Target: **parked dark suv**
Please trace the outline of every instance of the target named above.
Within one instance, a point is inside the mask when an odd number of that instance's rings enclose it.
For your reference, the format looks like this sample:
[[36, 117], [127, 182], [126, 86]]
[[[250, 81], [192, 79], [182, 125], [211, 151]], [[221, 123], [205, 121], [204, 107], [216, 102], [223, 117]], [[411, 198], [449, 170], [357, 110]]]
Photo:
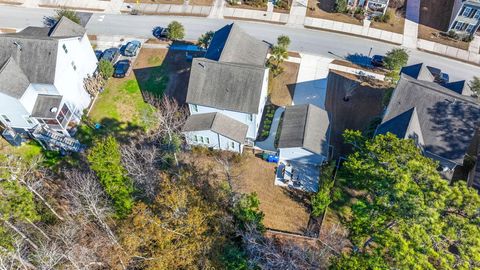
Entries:
[[120, 60], [115, 64], [114, 69], [113, 77], [118, 78], [122, 78], [128, 75], [130, 70], [131, 62], [130, 60]]
[[113, 63], [116, 61], [120, 54], [119, 51], [119, 49], [115, 48], [110, 48], [106, 50], [105, 50], [100, 60], [105, 60], [110, 62]]

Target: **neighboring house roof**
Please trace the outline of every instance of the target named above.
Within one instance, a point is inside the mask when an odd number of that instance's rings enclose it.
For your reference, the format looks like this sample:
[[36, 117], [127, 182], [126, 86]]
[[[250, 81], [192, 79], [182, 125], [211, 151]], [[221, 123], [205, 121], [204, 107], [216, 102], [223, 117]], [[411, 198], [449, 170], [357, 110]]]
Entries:
[[269, 47], [267, 43], [254, 38], [246, 33], [236, 24], [232, 23], [223, 27], [220, 30], [216, 31], [205, 55], [205, 58], [221, 62], [238, 63], [260, 66], [264, 66]]
[[[421, 136], [422, 142], [420, 141], [424, 150], [434, 155], [454, 162], [461, 165], [478, 127], [480, 116], [480, 106], [475, 99], [457, 93], [438, 84], [416, 80], [408, 76], [402, 75], [388, 106], [381, 125], [377, 130], [377, 133], [382, 133], [391, 132], [398, 135], [407, 134], [408, 136], [408, 131], [416, 130], [416, 134]], [[418, 121], [418, 127], [410, 127], [414, 113]]]
[[203, 58], [195, 58], [192, 62], [191, 71], [186, 102], [191, 104], [195, 104], [228, 110], [249, 113], [258, 113], [264, 77], [266, 71], [264, 67], [233, 63], [223, 63]]
[[312, 104], [305, 104], [301, 105], [297, 105], [286, 108], [284, 113], [278, 146], [278, 148], [285, 148], [300, 147], [317, 154], [328, 155], [329, 142], [329, 129], [330, 123], [328, 113], [324, 110]]
[[0, 92], [17, 99], [21, 98], [27, 89], [30, 83], [28, 79], [23, 72], [16, 62], [10, 56], [5, 63], [0, 63], [4, 65], [0, 67]]
[[28, 27], [18, 33], [0, 34], [0, 64], [5, 63], [9, 58], [13, 58], [31, 83], [53, 84], [55, 77], [58, 44], [58, 40], [62, 38], [75, 37], [79, 37], [85, 35], [85, 29], [64, 16], [53, 28], [43, 27]]
[[223, 136], [240, 143], [244, 143], [248, 129], [247, 125], [242, 123], [223, 114], [218, 112], [216, 113], [207, 113], [190, 115], [182, 129], [185, 132], [210, 130]]
[[433, 82], [435, 78], [435, 75], [437, 75], [442, 72], [438, 69], [424, 65], [423, 63], [419, 63], [419, 64], [412, 65], [410, 66], [406, 66], [401, 69], [400, 74], [405, 74], [409, 76], [418, 80], [422, 80], [426, 81]]
[[33, 117], [44, 118], [55, 118], [60, 109], [61, 102], [62, 100], [62, 96], [52, 95], [47, 95], [39, 94], [37, 97], [35, 104], [32, 111], [32, 115]]

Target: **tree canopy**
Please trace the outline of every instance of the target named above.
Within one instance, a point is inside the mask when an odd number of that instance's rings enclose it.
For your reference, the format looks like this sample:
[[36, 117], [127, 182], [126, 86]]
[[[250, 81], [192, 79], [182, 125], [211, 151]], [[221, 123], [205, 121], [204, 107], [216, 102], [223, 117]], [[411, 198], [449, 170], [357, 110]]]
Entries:
[[179, 40], [183, 39], [185, 35], [185, 31], [183, 26], [180, 22], [176, 21], [172, 21], [167, 27], [168, 31], [167, 37], [171, 40]]
[[386, 53], [384, 60], [385, 66], [387, 68], [390, 70], [395, 71], [399, 71], [401, 68], [407, 64], [409, 57], [409, 56], [406, 50], [402, 48], [395, 48]]
[[54, 17], [56, 21], [59, 21], [62, 17], [66, 17], [72, 21], [78, 24], [80, 24], [80, 19], [74, 10], [64, 8], [62, 9], [55, 10], [55, 15]]
[[133, 200], [132, 196], [133, 190], [133, 185], [131, 179], [127, 177], [127, 173], [121, 163], [121, 154], [118, 143], [114, 137], [110, 136], [106, 138], [98, 140], [90, 150], [87, 157], [90, 164], [90, 168], [94, 171], [108, 196], [113, 200], [113, 204], [117, 214], [121, 217], [128, 215], [133, 206]]
[[349, 156], [342, 170], [342, 177], [348, 179], [349, 187], [364, 192], [350, 202], [351, 215], [345, 223], [350, 232], [350, 239], [355, 247], [351, 254], [341, 256], [333, 261], [332, 269], [389, 269], [393, 268], [414, 269], [472, 269], [480, 266], [480, 198], [476, 191], [467, 187], [463, 180], [451, 185], [437, 173], [438, 164], [421, 153], [412, 140], [402, 140], [391, 134], [377, 136], [372, 139], [367, 139], [358, 131], [345, 131], [345, 141], [353, 145], [355, 152]]
[[208, 31], [200, 36], [197, 43], [198, 43], [199, 46], [205, 49], [207, 49], [210, 44], [211, 40], [212, 40], [215, 33], [212, 31]]

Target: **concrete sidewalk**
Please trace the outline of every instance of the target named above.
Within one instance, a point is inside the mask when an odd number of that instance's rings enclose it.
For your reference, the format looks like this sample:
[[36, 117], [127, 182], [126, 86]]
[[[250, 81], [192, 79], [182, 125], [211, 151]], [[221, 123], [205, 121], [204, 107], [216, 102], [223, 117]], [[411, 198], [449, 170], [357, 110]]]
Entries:
[[420, 21], [420, 0], [408, 0], [406, 10], [406, 16], [404, 28], [404, 36], [402, 45], [409, 48], [417, 48], [418, 32], [418, 25]]
[[307, 9], [307, 1], [305, 0], [294, 0], [291, 7], [288, 20], [287, 25], [295, 27], [304, 27]]

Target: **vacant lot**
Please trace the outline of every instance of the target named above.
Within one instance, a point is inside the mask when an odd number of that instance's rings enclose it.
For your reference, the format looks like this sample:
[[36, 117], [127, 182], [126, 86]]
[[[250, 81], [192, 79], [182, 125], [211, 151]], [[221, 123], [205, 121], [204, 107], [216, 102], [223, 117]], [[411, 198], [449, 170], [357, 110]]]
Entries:
[[270, 72], [269, 88], [270, 100], [274, 105], [281, 106], [288, 106], [292, 104], [293, 94], [294, 96], [295, 85], [297, 78], [300, 65], [301, 64], [289, 62], [284, 62], [281, 66], [285, 69], [281, 74], [276, 77], [273, 77]]
[[418, 35], [419, 38], [428, 40], [446, 45], [468, 50], [468, 43], [466, 42], [454, 40], [440, 35], [439, 33], [447, 31], [448, 28], [454, 1], [448, 0], [421, 0], [420, 5], [420, 21]]

